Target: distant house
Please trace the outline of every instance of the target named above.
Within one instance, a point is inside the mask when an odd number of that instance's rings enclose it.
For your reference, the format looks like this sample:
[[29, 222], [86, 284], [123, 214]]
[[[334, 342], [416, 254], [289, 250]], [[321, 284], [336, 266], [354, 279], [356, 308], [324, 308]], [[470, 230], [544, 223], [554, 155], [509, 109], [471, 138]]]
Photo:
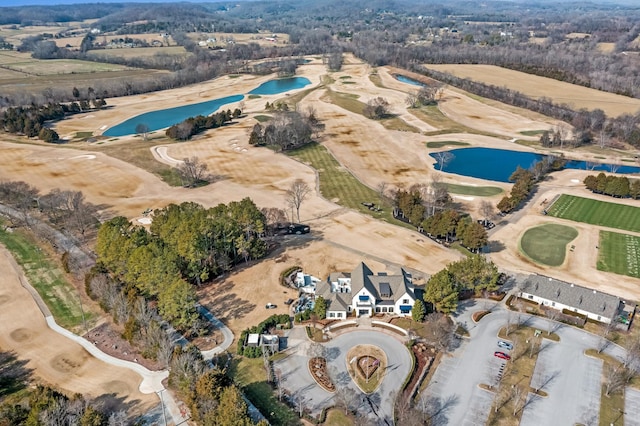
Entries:
[[627, 307], [625, 302], [618, 297], [581, 286], [540, 275], [535, 274], [528, 277], [518, 296], [561, 311], [565, 309], [585, 316], [590, 319], [608, 324], [614, 321], [623, 323], [624, 312], [636, 308], [631, 306]]
[[360, 263], [351, 273], [337, 272], [330, 275], [326, 282], [318, 283], [315, 294], [322, 297], [328, 302], [327, 313], [327, 318], [332, 319], [346, 318], [352, 311], [358, 317], [371, 315], [375, 313], [385, 313], [401, 315], [409, 315], [415, 302], [414, 288], [411, 274], [403, 269], [396, 275], [390, 275], [381, 272], [376, 274], [364, 263]]

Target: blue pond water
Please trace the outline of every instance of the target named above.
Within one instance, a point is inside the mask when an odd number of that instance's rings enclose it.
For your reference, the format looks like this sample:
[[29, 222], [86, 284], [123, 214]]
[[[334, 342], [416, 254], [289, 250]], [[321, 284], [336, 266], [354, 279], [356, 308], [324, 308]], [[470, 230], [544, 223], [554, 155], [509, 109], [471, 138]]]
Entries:
[[310, 80], [304, 77], [293, 77], [291, 78], [277, 79], [268, 81], [249, 92], [249, 94], [260, 95], [270, 95], [277, 94], [293, 90], [302, 88], [310, 84]]
[[[475, 148], [461, 148], [447, 151], [454, 155], [453, 159], [443, 166], [442, 171], [477, 178], [502, 182], [508, 182], [509, 177], [517, 167], [528, 168], [535, 162], [543, 159], [543, 155], [527, 152], [477, 147]], [[587, 169], [597, 171], [612, 172], [609, 164], [597, 164], [595, 168], [587, 167], [586, 161], [568, 160], [564, 168], [575, 169]], [[620, 166], [616, 173], [640, 173], [640, 167], [626, 166]], [[435, 159], [434, 153], [429, 155]], [[436, 170], [440, 165], [436, 164]]]
[[[243, 99], [244, 95], [238, 94], [194, 104], [186, 105], [165, 109], [148, 112], [131, 118], [117, 125], [110, 128], [103, 133], [104, 136], [112, 137], [116, 137], [128, 135], [136, 133], [135, 129], [138, 124], [146, 124], [151, 132], [160, 129], [168, 127], [181, 122], [190, 117], [201, 115], [207, 116], [227, 104], [237, 102]], [[276, 94], [304, 87], [311, 83], [307, 78], [301, 77], [296, 77], [292, 78], [280, 79], [267, 81], [249, 93], [251, 94]]]
[[409, 84], [422, 87], [424, 84], [416, 80], [410, 78], [403, 75], [396, 74], [394, 76], [398, 81]]

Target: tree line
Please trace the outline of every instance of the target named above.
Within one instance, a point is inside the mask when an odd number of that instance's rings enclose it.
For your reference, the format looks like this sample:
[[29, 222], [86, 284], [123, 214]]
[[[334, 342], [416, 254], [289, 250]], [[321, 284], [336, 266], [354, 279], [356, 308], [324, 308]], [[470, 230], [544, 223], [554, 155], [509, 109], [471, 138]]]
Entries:
[[[55, 103], [51, 103], [41, 106], [32, 105], [27, 107], [10, 107], [0, 113], [0, 128], [6, 132], [16, 134], [22, 134], [28, 137], [38, 137], [46, 142], [53, 143], [59, 141], [59, 135], [53, 130], [45, 126], [45, 121], [58, 120], [66, 116], [84, 112], [91, 109], [89, 102], [84, 100], [80, 102], [72, 102], [68, 104]], [[101, 108], [105, 106], [107, 102], [102, 99], [93, 99], [93, 108]]]
[[38, 384], [27, 392], [27, 397], [16, 404], [0, 403], [0, 426], [60, 425], [101, 426], [121, 425], [128, 424], [128, 417], [126, 411], [117, 411], [107, 412], [95, 402], [85, 399], [80, 393], [69, 396], [51, 387]]
[[558, 104], [547, 98], [533, 99], [519, 92], [505, 88], [461, 78], [418, 65], [411, 67], [413, 71], [419, 73], [477, 95], [534, 111], [572, 124], [576, 129], [572, 140], [567, 140], [562, 131], [558, 129], [554, 133], [546, 132], [541, 136], [541, 144], [548, 146], [555, 146], [562, 147], [566, 141], [568, 145], [575, 147], [592, 143], [596, 143], [604, 147], [614, 138], [637, 147], [640, 147], [640, 112], [633, 114], [623, 114], [617, 117], [609, 117], [600, 109], [591, 110], [581, 109], [576, 111], [566, 104]]
[[565, 161], [563, 157], [546, 156], [543, 160], [535, 162], [528, 170], [518, 166], [509, 178], [509, 181], [514, 183], [511, 190], [510, 195], [504, 197], [498, 202], [497, 207], [500, 212], [504, 213], [508, 213], [516, 209], [525, 201], [529, 198], [534, 188], [536, 183], [544, 179], [547, 173], [554, 171], [560, 170], [564, 167]]
[[208, 209], [195, 203], [172, 204], [162, 209], [155, 210], [149, 232], [143, 227], [132, 225], [125, 217], [117, 217], [106, 222], [100, 227], [96, 244], [99, 265], [107, 271], [113, 279], [135, 295], [156, 301], [159, 314], [177, 328], [184, 331], [191, 330], [197, 322], [198, 316], [195, 306], [195, 290], [192, 284], [199, 285], [229, 270], [237, 263], [263, 257], [266, 253], [266, 245], [261, 237], [265, 224], [264, 216], [248, 197], [241, 201], [224, 204]]
[[624, 176], [605, 175], [605, 173], [600, 173], [597, 175], [590, 175], [585, 178], [583, 182], [587, 189], [595, 193], [613, 196], [614, 197], [625, 198], [629, 197], [635, 199], [640, 199], [640, 179], [635, 179], [631, 180]]
[[232, 119], [240, 117], [242, 113], [240, 109], [236, 108], [233, 112], [231, 110], [223, 111], [206, 116], [200, 115], [193, 117], [189, 117], [182, 122], [174, 125], [166, 129], [165, 134], [170, 138], [183, 141], [191, 138], [192, 136], [209, 129], [213, 129], [221, 127], [230, 122]]

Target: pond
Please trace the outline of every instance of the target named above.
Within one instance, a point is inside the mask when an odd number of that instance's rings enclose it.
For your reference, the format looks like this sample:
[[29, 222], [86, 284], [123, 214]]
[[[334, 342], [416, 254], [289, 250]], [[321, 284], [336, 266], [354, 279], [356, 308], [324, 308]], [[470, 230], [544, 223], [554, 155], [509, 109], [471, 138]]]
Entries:
[[[153, 111], [138, 115], [106, 130], [102, 135], [112, 137], [124, 136], [136, 133], [136, 126], [139, 124], [144, 124], [148, 126], [149, 131], [153, 131], [165, 128], [181, 122], [190, 117], [201, 115], [206, 116], [213, 113], [223, 106], [232, 103], [241, 101], [245, 96], [239, 94], [207, 101], [165, 109]], [[249, 93], [252, 94], [277, 94], [304, 87], [311, 83], [307, 78], [301, 77], [272, 80], [265, 82]]]
[[[462, 148], [445, 151], [453, 154], [453, 158], [443, 166], [442, 171], [481, 179], [502, 182], [508, 182], [509, 177], [518, 166], [527, 169], [535, 162], [542, 160], [544, 156], [536, 153], [490, 148], [476, 147], [472, 148]], [[591, 170], [595, 172], [611, 172], [611, 165], [600, 163], [595, 164], [576, 160], [568, 160], [564, 168]], [[620, 165], [616, 173], [640, 173], [640, 167]], [[429, 155], [437, 162], [436, 152]], [[440, 171], [440, 164], [435, 164], [436, 169]]]
[[270, 95], [282, 93], [292, 90], [299, 89], [311, 84], [310, 80], [304, 77], [292, 77], [288, 78], [271, 80], [266, 82], [249, 92], [249, 94], [258, 95]]
[[397, 74], [393, 75], [398, 81], [409, 84], [422, 87], [423, 86], [425, 86], [425, 84], [418, 81], [410, 78], [403, 75]]

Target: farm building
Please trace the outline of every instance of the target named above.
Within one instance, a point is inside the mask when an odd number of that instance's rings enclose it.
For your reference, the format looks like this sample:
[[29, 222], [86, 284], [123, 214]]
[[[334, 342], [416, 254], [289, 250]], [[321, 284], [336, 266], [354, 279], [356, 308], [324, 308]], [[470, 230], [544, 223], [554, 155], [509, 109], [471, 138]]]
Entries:
[[608, 324], [614, 321], [620, 322], [621, 314], [629, 308], [619, 297], [541, 275], [533, 274], [527, 278], [519, 294], [521, 298], [530, 300], [545, 306], [559, 310], [565, 310], [579, 314], [596, 321]]

